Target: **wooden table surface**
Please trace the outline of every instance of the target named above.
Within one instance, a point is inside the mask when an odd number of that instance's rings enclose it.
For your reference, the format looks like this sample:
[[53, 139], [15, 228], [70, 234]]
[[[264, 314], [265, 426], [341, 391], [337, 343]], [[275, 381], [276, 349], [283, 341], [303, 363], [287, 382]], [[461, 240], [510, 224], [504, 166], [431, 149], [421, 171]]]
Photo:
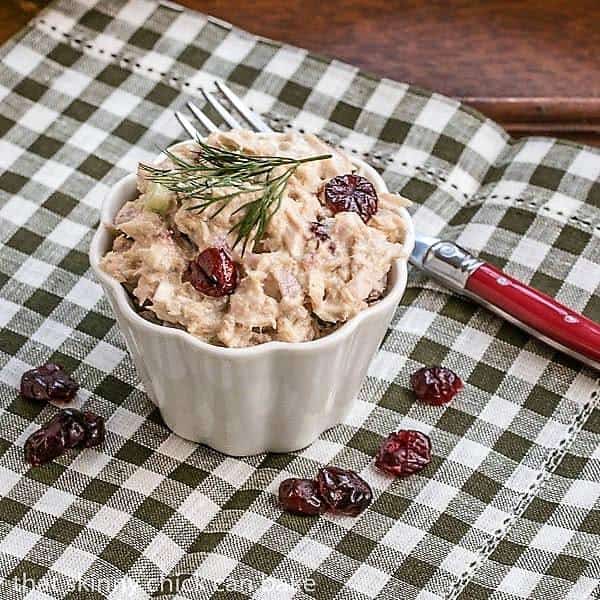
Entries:
[[[179, 0], [180, 4], [214, 15], [255, 33], [286, 42], [347, 61], [378, 75], [412, 83], [465, 101], [499, 122], [514, 135], [550, 135], [600, 145], [600, 0], [411, 0], [337, 0], [333, 2], [318, 0], [255, 0], [243, 2], [228, 0]], [[0, 42], [6, 39], [26, 23], [49, 0], [0, 0]]]

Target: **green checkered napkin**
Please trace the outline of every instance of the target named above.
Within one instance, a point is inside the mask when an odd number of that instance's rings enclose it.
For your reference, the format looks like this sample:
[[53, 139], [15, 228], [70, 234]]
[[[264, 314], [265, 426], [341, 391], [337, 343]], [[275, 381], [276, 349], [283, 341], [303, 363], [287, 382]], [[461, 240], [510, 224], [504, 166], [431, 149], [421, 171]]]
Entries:
[[[454, 599], [582, 599], [598, 596], [600, 577], [600, 421], [597, 374], [415, 273], [349, 418], [299, 453], [233, 459], [171, 435], [142, 390], [109, 307], [91, 273], [86, 255], [103, 197], [116, 181], [182, 135], [171, 114], [215, 78], [225, 80], [277, 129], [309, 130], [361, 157], [380, 170], [391, 189], [411, 199], [418, 230], [450, 238], [598, 321], [600, 317], [600, 154], [598, 150], [544, 138], [511, 141], [498, 126], [455, 101], [399, 83], [374, 78], [349, 66], [256, 37], [193, 12], [180, 12], [151, 0], [59, 0], [0, 51], [0, 328], [0, 598], [183, 598]], [[30, 468], [23, 461], [23, 443], [57, 408], [20, 399], [17, 390], [21, 372], [50, 359], [64, 364], [82, 385], [77, 402], [107, 418], [107, 442], [100, 448], [71, 453], [42, 468]], [[279, 481], [290, 476], [310, 476], [326, 462], [355, 469], [372, 484], [376, 500], [360, 518], [301, 518], [282, 513], [274, 500]], [[382, 438], [397, 427], [416, 428], [431, 435], [435, 457], [426, 471], [405, 480], [393, 480], [375, 472], [371, 460]], [[447, 407], [430, 407], [413, 402], [408, 375], [423, 364], [444, 363], [465, 378], [466, 390]]]

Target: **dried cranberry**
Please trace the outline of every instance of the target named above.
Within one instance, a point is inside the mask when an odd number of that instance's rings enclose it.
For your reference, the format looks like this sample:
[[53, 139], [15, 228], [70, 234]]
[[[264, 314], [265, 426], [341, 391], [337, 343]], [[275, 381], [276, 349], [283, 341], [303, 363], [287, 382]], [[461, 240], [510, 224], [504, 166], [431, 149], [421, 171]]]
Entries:
[[99, 445], [105, 440], [105, 425], [103, 417], [99, 416], [92, 412], [87, 411], [83, 413], [83, 420], [86, 430], [86, 436], [83, 445], [87, 448]]
[[73, 399], [79, 387], [77, 383], [66, 373], [60, 365], [52, 363], [48, 363], [36, 368], [28, 371], [23, 374], [21, 379], [20, 390], [21, 395], [26, 399], [47, 401], [51, 400], [68, 401]]
[[389, 435], [379, 448], [375, 461], [375, 466], [386, 473], [397, 476], [404, 477], [420, 471], [431, 462], [431, 441], [425, 434], [415, 430], [401, 430]]
[[423, 402], [434, 405], [441, 405], [450, 401], [456, 394], [462, 390], [464, 386], [462, 380], [454, 372], [447, 368], [439, 366], [422, 368], [413, 373], [411, 377], [411, 384], [418, 399]]
[[195, 289], [206, 295], [214, 297], [219, 297], [234, 293], [238, 280], [238, 270], [236, 264], [224, 248], [211, 247], [206, 249], [198, 255], [194, 261], [190, 262], [188, 268], [185, 279], [191, 283]]
[[368, 483], [352, 470], [346, 470], [338, 467], [330, 466], [319, 470], [317, 477], [318, 490], [328, 509], [335, 513], [350, 516], [357, 516], [369, 506], [372, 500], [372, 491]]
[[87, 436], [87, 431], [83, 420], [81, 411], [74, 409], [66, 409], [61, 411], [49, 422], [44, 426], [46, 429], [57, 428], [62, 428], [65, 438], [65, 444], [66, 448], [74, 448], [78, 446], [84, 441]]
[[25, 443], [25, 459], [35, 467], [51, 461], [59, 456], [67, 449], [78, 447], [87, 447], [96, 446], [104, 440], [105, 430], [103, 418], [91, 412], [82, 412], [76, 409], [65, 409], [58, 413], [40, 429], [32, 434]]
[[325, 241], [329, 239], [329, 235], [328, 230], [325, 224], [317, 221], [311, 222], [309, 227], [312, 234], [320, 241]]
[[309, 479], [290, 478], [281, 482], [279, 489], [279, 501], [284, 510], [293, 513], [303, 515], [317, 515], [323, 512], [326, 508], [321, 497], [319, 495], [316, 481]]
[[83, 412], [76, 409], [71, 408], [60, 411], [46, 427], [47, 427], [55, 420], [61, 423], [66, 436], [66, 440], [67, 448], [72, 448], [81, 445], [86, 448], [98, 445], [104, 441], [105, 435], [105, 431], [104, 418], [90, 411]]
[[44, 427], [33, 433], [27, 440], [24, 447], [25, 455], [25, 459], [34, 466], [42, 465], [52, 461], [63, 453], [66, 447], [65, 442], [65, 436], [61, 427], [48, 429]]
[[354, 174], [347, 174], [337, 176], [328, 181], [324, 189], [325, 204], [333, 213], [344, 212], [356, 212], [365, 223], [377, 212], [378, 204], [378, 199], [376, 191], [373, 185], [369, 180], [362, 176]]

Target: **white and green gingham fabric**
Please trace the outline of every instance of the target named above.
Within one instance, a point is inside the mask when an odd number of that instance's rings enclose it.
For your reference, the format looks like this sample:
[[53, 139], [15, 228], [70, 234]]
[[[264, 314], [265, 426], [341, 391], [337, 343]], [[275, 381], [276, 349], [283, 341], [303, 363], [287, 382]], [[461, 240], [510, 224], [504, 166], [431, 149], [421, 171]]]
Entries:
[[[103, 197], [115, 182], [174, 140], [184, 138], [171, 114], [215, 79], [226, 81], [275, 127], [314, 132], [379, 168], [391, 189], [413, 200], [417, 229], [450, 238], [596, 320], [600, 320], [600, 153], [595, 149], [544, 138], [512, 141], [497, 125], [453, 100], [400, 83], [374, 78], [352, 67], [254, 36], [199, 14], [148, 0], [58, 0], [0, 51], [0, 588], [3, 599], [256, 598], [471, 600], [529, 598], [544, 600], [599, 598], [600, 586], [600, 419], [597, 374], [415, 273], [350, 416], [303, 452], [234, 459], [171, 435], [140, 385], [108, 305], [89, 268], [86, 253]], [[19, 398], [18, 385], [22, 372], [49, 359], [62, 363], [82, 385], [76, 403], [105, 416], [108, 430], [104, 446], [66, 455], [46, 466], [32, 469], [23, 460], [23, 441], [57, 409]], [[327, 462], [355, 469], [374, 486], [374, 503], [360, 518], [302, 518], [283, 513], [275, 502], [278, 483], [288, 476], [311, 476]], [[398, 427], [418, 429], [432, 436], [434, 462], [420, 474], [398, 481], [374, 470], [371, 460], [382, 438]], [[408, 375], [421, 365], [444, 364], [463, 376], [466, 388], [447, 408], [414, 403]]]

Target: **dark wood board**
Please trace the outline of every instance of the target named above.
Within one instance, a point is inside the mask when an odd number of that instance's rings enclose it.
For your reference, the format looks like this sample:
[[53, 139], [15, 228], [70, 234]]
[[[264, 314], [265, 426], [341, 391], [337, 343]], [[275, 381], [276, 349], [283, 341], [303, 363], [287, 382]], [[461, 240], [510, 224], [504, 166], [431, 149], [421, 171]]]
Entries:
[[[279, 40], [352, 63], [377, 75], [408, 82], [461, 99], [502, 124], [513, 135], [551, 135], [600, 145], [600, 2], [596, 0], [424, 0], [407, 2], [396, 0], [338, 0], [331, 2], [316, 0], [258, 0], [249, 1], [219, 0], [179, 0], [181, 4], [216, 16], [257, 34]], [[1, 0], [0, 5], [0, 41], [7, 39], [48, 2], [44, 0]]]

